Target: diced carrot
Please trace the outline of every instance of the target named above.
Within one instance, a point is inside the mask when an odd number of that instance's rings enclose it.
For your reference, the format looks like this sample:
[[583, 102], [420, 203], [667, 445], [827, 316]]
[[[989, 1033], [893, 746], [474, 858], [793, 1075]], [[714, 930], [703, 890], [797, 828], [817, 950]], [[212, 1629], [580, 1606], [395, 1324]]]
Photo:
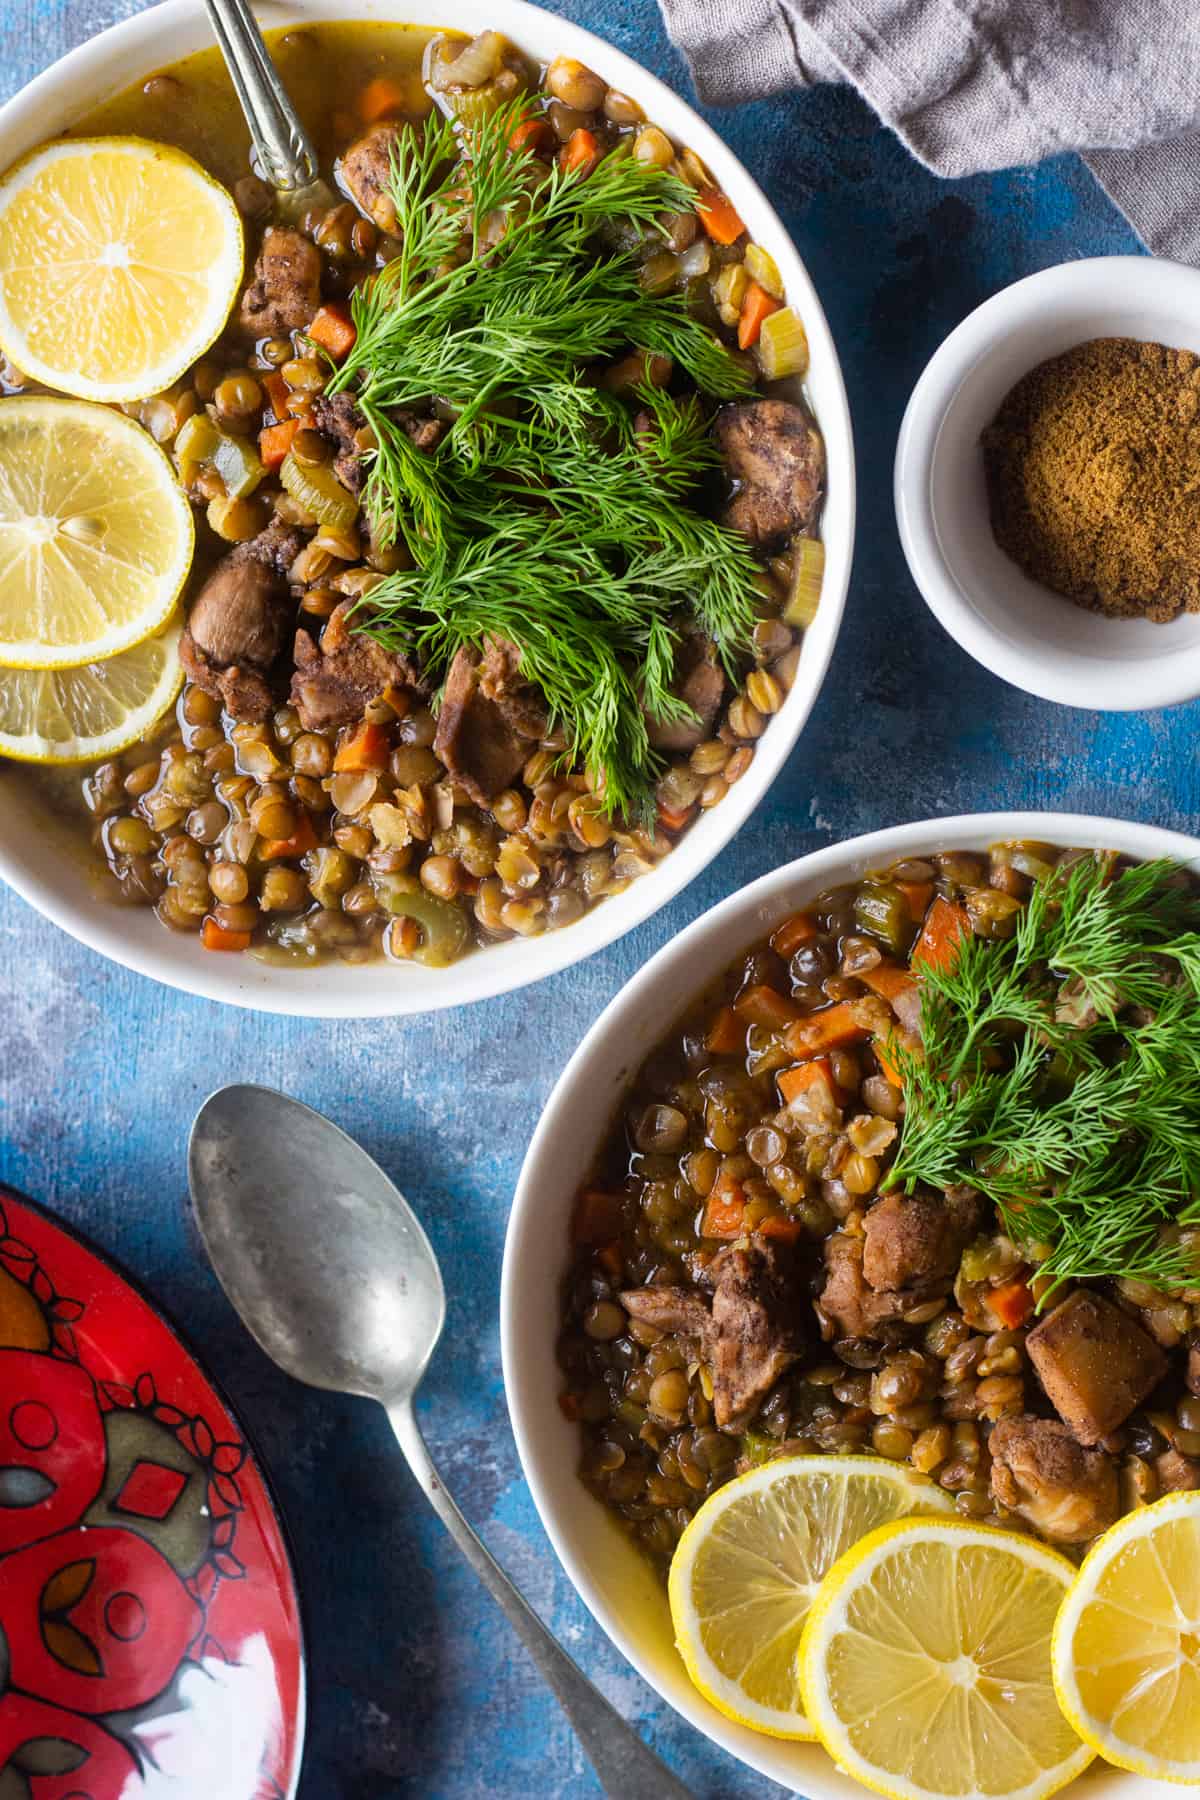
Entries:
[[790, 1217], [785, 1213], [767, 1214], [753, 1225], [753, 1231], [759, 1236], [785, 1242], [795, 1242], [803, 1235], [804, 1227], [801, 1222]]
[[916, 922], [920, 922], [928, 909], [933, 897], [934, 890], [932, 882], [897, 881], [895, 884], [906, 898], [912, 918]]
[[697, 194], [696, 210], [702, 225], [708, 236], [717, 243], [725, 246], [733, 244], [747, 229], [727, 195], [715, 189], [704, 189]]
[[355, 730], [351, 737], [341, 744], [335, 753], [333, 769], [337, 772], [360, 772], [384, 769], [387, 765], [390, 753], [390, 743], [386, 729], [365, 719]]
[[580, 1417], [580, 1408], [578, 1399], [573, 1393], [565, 1392], [558, 1395], [558, 1404], [563, 1415], [569, 1422], [577, 1422]]
[[1033, 1313], [1036, 1303], [1034, 1295], [1025, 1276], [1019, 1276], [1000, 1286], [991, 1288], [983, 1296], [988, 1308], [1005, 1329], [1015, 1329], [1024, 1324]]
[[572, 132], [560, 156], [560, 164], [565, 172], [580, 171], [586, 170], [596, 159], [599, 153], [599, 144], [593, 132], [581, 126]]
[[842, 1094], [834, 1079], [831, 1065], [827, 1057], [820, 1057], [782, 1071], [777, 1075], [777, 1084], [784, 1102], [789, 1105], [801, 1095], [817, 1089], [824, 1089], [832, 1105], [841, 1106]]
[[514, 153], [523, 150], [536, 151], [545, 147], [553, 141], [554, 135], [553, 129], [548, 119], [540, 116], [525, 118], [515, 127], [508, 140], [508, 149]]
[[759, 984], [742, 992], [733, 1003], [738, 1016], [751, 1025], [758, 1025], [774, 1030], [781, 1029], [799, 1018], [799, 1009], [793, 1001], [766, 984]]
[[891, 1004], [916, 990], [916, 980], [909, 970], [885, 961], [875, 968], [857, 971], [857, 976], [871, 991]]
[[737, 1182], [720, 1175], [707, 1201], [701, 1224], [701, 1236], [712, 1238], [735, 1238], [741, 1234], [746, 1201], [744, 1191]]
[[887, 1040], [877, 1036], [873, 1041], [872, 1049], [882, 1072], [889, 1083], [900, 1090], [903, 1086], [903, 1080], [889, 1052]]
[[789, 959], [804, 944], [811, 941], [817, 934], [817, 924], [809, 914], [801, 912], [786, 918], [776, 928], [770, 939], [771, 946], [782, 958]]
[[788, 1027], [785, 1040], [789, 1052], [798, 1060], [804, 1060], [866, 1039], [871, 1034], [858, 1018], [854, 1001], [841, 1001], [796, 1021]]
[[259, 450], [261, 461], [268, 470], [274, 470], [281, 466], [300, 427], [299, 419], [291, 418], [261, 429], [259, 436]]
[[679, 832], [688, 824], [695, 812], [695, 808], [671, 809], [659, 801], [657, 812], [658, 820], [663, 829], [669, 832]]
[[356, 340], [356, 329], [346, 305], [340, 302], [329, 302], [319, 308], [307, 328], [306, 335], [327, 352], [334, 361], [341, 361], [353, 347]]
[[404, 88], [397, 81], [385, 76], [378, 76], [367, 83], [360, 93], [358, 103], [359, 116], [365, 124], [371, 124], [405, 111], [407, 98]]
[[242, 952], [250, 946], [252, 934], [249, 930], [230, 930], [219, 925], [215, 918], [209, 916], [204, 919], [202, 930], [202, 946], [209, 951]]
[[618, 1243], [610, 1243], [599, 1248], [596, 1253], [596, 1259], [610, 1276], [614, 1280], [619, 1280], [623, 1272], [624, 1262]]
[[262, 859], [268, 861], [299, 858], [316, 846], [316, 837], [310, 815], [306, 812], [301, 814], [297, 828], [290, 838], [263, 842], [260, 852]]
[[746, 1026], [731, 1006], [724, 1006], [717, 1014], [705, 1040], [707, 1050], [718, 1055], [732, 1055], [744, 1053], [746, 1046]]
[[575, 1243], [598, 1246], [608, 1244], [620, 1235], [623, 1222], [623, 1199], [621, 1195], [593, 1189], [585, 1189], [580, 1193], [576, 1205], [572, 1225], [572, 1234]]
[[783, 302], [771, 295], [755, 281], [750, 281], [744, 297], [738, 323], [738, 346], [743, 350], [751, 348], [758, 340], [763, 321], [774, 312], [781, 309]]
[[959, 942], [971, 933], [969, 917], [964, 907], [939, 896], [930, 907], [910, 960], [913, 965], [925, 965], [937, 970], [944, 970], [956, 960]]
[[276, 420], [282, 422], [288, 415], [287, 403], [291, 392], [282, 374], [276, 369], [259, 376], [260, 384], [267, 393], [271, 408]]

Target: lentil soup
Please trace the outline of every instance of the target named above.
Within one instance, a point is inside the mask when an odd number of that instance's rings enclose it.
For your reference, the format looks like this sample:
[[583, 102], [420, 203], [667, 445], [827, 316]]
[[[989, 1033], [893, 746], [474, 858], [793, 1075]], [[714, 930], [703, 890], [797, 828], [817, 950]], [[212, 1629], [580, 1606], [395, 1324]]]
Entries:
[[[151, 908], [170, 930], [198, 935], [203, 948], [291, 962], [388, 958], [442, 967], [475, 947], [566, 926], [658, 865], [682, 835], [741, 778], [795, 678], [802, 638], [820, 596], [824, 449], [802, 388], [808, 348], [775, 268], [693, 154], [646, 120], [635, 102], [568, 57], [539, 66], [494, 32], [473, 39], [406, 26], [317, 24], [270, 34], [272, 54], [320, 154], [328, 200], [290, 219], [248, 165], [247, 129], [216, 51], [163, 70], [80, 120], [80, 133], [131, 133], [182, 148], [231, 189], [244, 223], [249, 273], [225, 334], [171, 390], [125, 407], [167, 451], [196, 514], [197, 546], [181, 653], [187, 679], [174, 714], [121, 753], [80, 769], [7, 770], [73, 831], [108, 900]], [[568, 172], [581, 184], [623, 161], [670, 179], [686, 204], [635, 227], [618, 218], [589, 227], [580, 267], [631, 257], [640, 295], [677, 301], [732, 370], [725, 399], [709, 395], [676, 360], [628, 343], [577, 370], [630, 454], [690, 417], [704, 429], [687, 489], [687, 528], [727, 533], [741, 623], [723, 639], [710, 635], [682, 577], [646, 672], [617, 656], [614, 677], [630, 694], [660, 692], [662, 713], [633, 706], [640, 786], [618, 805], [615, 764], [595, 755], [560, 696], [530, 677], [529, 656], [500, 627], [481, 628], [441, 665], [399, 628], [374, 631], [375, 609], [415, 562], [403, 530], [385, 532], [369, 503], [381, 421], [360, 411], [364, 391], [338, 382], [340, 360], [353, 355], [355, 306], [402, 254], [388, 172], [400, 131], [429, 132], [448, 114], [459, 137], [511, 104], [524, 108], [519, 134], [532, 188]], [[453, 437], [460, 410], [431, 393], [389, 416], [403, 422], [404, 456], [439, 460]], [[31, 386], [9, 365], [4, 390], [19, 395]], [[468, 254], [451, 244], [445, 270]]]
[[[937, 1076], [924, 1057], [946, 1055], [925, 988], [954, 993], [947, 971], [976, 979], [995, 951], [1009, 970], [1033, 941], [1031, 904], [1049, 932], [1085, 890], [1091, 903], [1153, 874], [1169, 926], [1199, 944], [1200, 893], [1181, 872], [1043, 844], [1010, 843], [912, 858], [818, 897], [741, 955], [684, 1014], [641, 1065], [575, 1204], [559, 1346], [562, 1410], [581, 1427], [581, 1479], [664, 1574], [682, 1531], [708, 1495], [736, 1473], [783, 1454], [859, 1452], [904, 1462], [942, 1485], [964, 1516], [1039, 1535], [1075, 1558], [1120, 1515], [1173, 1490], [1200, 1488], [1200, 1237], [1193, 1201], [1159, 1198], [1147, 1183], [1126, 1215], [1116, 1184], [1098, 1214], [1105, 1231], [1087, 1238], [1053, 1180], [1001, 1214], [1004, 1164], [977, 1160], [976, 1182], [921, 1177], [953, 1096], [926, 1110], [923, 1084]], [[1073, 978], [1033, 958], [1029, 976], [1048, 1030], [1103, 1047], [1094, 1078], [1115, 1085], [1139, 1035], [1189, 1001], [1168, 982], [1158, 1019], [1118, 1001], [1106, 1026]], [[998, 1081], [1030, 1075], [1044, 1124], [1071, 1104], [1077, 1067], [1046, 1045], [1026, 1065], [1011, 1022], [987, 1042], [981, 1067]], [[1134, 1142], [1118, 1125], [1119, 1161]], [[1135, 967], [1132, 938], [1115, 953]], [[1064, 1113], [1082, 1140], [1085, 1122]]]

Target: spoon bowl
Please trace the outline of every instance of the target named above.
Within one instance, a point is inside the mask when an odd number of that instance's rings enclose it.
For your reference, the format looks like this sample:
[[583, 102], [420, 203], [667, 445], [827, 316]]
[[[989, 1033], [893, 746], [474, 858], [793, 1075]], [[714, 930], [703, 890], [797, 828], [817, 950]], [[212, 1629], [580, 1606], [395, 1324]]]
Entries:
[[375, 1161], [332, 1122], [300, 1102], [263, 1086], [243, 1085], [222, 1088], [205, 1102], [194, 1123], [189, 1148], [189, 1177], [201, 1236], [223, 1288], [261, 1347], [284, 1370], [306, 1385], [370, 1397], [389, 1407], [413, 1396], [439, 1340], [445, 1320], [444, 1287], [435, 1254], [414, 1212]]

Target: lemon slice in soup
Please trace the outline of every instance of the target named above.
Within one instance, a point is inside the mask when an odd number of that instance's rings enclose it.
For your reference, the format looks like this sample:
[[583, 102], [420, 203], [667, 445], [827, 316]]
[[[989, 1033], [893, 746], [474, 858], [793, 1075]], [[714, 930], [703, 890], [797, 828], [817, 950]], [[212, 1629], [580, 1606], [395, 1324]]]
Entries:
[[113, 137], [59, 141], [32, 152], [0, 181], [0, 349], [22, 372], [51, 387], [81, 398], [121, 403], [150, 396], [174, 382], [215, 339], [225, 322], [243, 276], [244, 251], [241, 221], [231, 195], [191, 158], [176, 149], [138, 139]]
[[176, 616], [160, 631], [119, 656], [101, 662], [60, 669], [15, 669], [0, 666], [0, 757], [47, 764], [81, 762], [114, 754], [140, 739], [172, 704], [182, 686], [183, 671], [177, 654], [182, 626]]
[[0, 664], [29, 668], [58, 668], [98, 661], [124, 652], [158, 629], [171, 614], [190, 565], [195, 533], [190, 508], [165, 454], [141, 426], [113, 409], [51, 397], [18, 397], [0, 401]]

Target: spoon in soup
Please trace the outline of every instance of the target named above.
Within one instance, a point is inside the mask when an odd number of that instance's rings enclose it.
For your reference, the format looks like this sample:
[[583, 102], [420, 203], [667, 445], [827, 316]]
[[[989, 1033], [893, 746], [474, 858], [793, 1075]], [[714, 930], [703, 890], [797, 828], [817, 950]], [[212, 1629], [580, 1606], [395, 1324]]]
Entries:
[[281, 1369], [309, 1386], [368, 1397], [383, 1405], [411, 1471], [468, 1561], [518, 1634], [569, 1718], [606, 1793], [622, 1800], [689, 1800], [688, 1791], [578, 1670], [489, 1553], [445, 1489], [426, 1448], [414, 1412], [415, 1394], [443, 1330], [445, 1294], [436, 1255], [415, 1215], [390, 1179], [364, 1150], [324, 1116], [272, 1088], [233, 1084], [215, 1092], [202, 1106], [192, 1128], [188, 1156], [189, 1182], [197, 1224], [218, 1279], [252, 1336]]
[[295, 201], [318, 185], [318, 160], [312, 144], [286, 92], [247, 0], [205, 0], [206, 8], [251, 134], [257, 174], [279, 194]]

